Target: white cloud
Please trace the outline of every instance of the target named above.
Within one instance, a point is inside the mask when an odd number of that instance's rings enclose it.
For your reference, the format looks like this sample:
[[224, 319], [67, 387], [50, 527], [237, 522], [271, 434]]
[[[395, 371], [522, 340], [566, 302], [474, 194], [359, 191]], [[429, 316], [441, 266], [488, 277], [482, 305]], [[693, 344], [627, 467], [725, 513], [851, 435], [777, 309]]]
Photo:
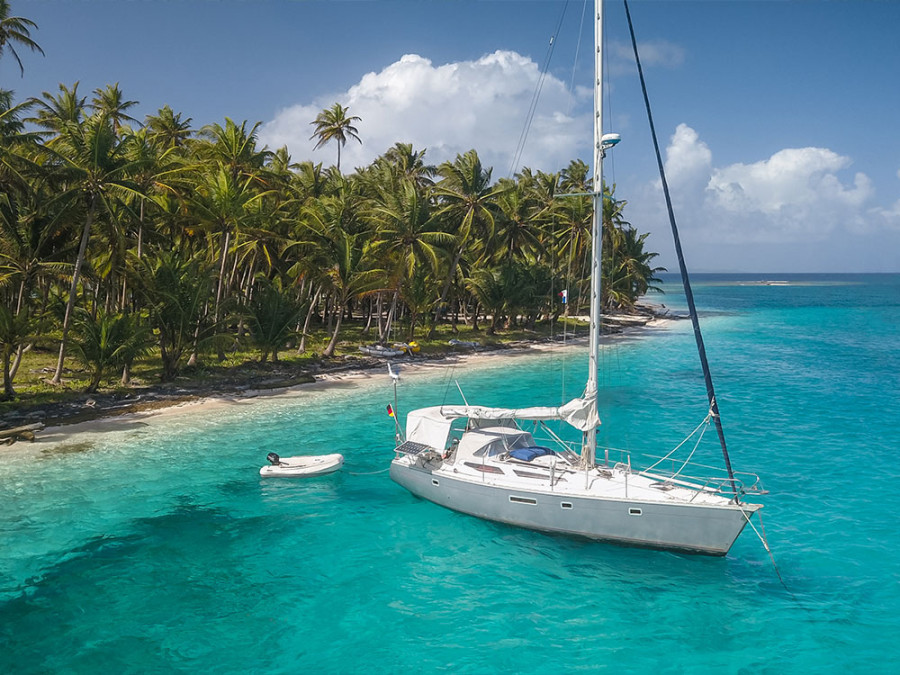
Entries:
[[767, 159], [753, 163], [737, 163], [722, 167], [715, 167], [712, 151], [692, 127], [680, 124], [671, 138], [666, 151], [667, 176], [672, 188], [679, 223], [702, 241], [734, 244], [754, 242], [806, 242], [825, 239], [837, 229], [862, 232], [871, 229], [872, 218], [865, 218], [866, 208], [875, 193], [870, 180], [864, 173], [856, 173], [850, 182], [840, 174], [851, 165], [851, 160], [828, 149], [811, 147], [780, 150]]
[[900, 200], [898, 200], [890, 208], [876, 207], [871, 208], [868, 212], [870, 218], [869, 222], [874, 224], [876, 227], [880, 225], [884, 228], [900, 231]]
[[712, 168], [712, 154], [707, 145], [701, 141], [697, 132], [685, 124], [679, 124], [666, 150], [666, 160], [665, 164], [667, 179], [671, 187], [687, 189], [704, 187], [708, 181]]
[[[676, 44], [663, 40], [653, 40], [655, 41], [639, 42], [638, 49], [641, 62], [643, 68], [658, 67], [673, 69], [681, 67], [684, 63], [686, 55], [684, 48]], [[614, 42], [609, 46], [610, 62], [610, 72], [616, 76], [624, 73], [633, 74], [636, 68], [632, 43]]]
[[[271, 148], [287, 145], [295, 161], [307, 159], [332, 165], [337, 152], [332, 143], [315, 152], [310, 123], [321, 110], [337, 101], [361, 119], [356, 125], [363, 144], [349, 141], [342, 151], [342, 170], [365, 165], [397, 142], [412, 143], [415, 149], [427, 149], [426, 160], [436, 164], [475, 147], [485, 165], [494, 167], [494, 178], [507, 175], [540, 74], [537, 63], [512, 51], [497, 51], [479, 59], [435, 66], [430, 60], [411, 53], [378, 72], [371, 72], [347, 90], [283, 109], [260, 129], [260, 140]], [[590, 134], [590, 116], [571, 116], [566, 111], [572, 107], [571, 94], [561, 80], [547, 74], [520, 165], [555, 171], [577, 156], [579, 147]]]
[[751, 164], [736, 164], [714, 171], [707, 188], [712, 202], [728, 211], [756, 211], [770, 216], [794, 209], [815, 209], [825, 203], [857, 208], [872, 195], [870, 183], [865, 174], [857, 173], [852, 187], [843, 186], [835, 173], [850, 166], [851, 160], [827, 149], [810, 147], [781, 150], [765, 160]]

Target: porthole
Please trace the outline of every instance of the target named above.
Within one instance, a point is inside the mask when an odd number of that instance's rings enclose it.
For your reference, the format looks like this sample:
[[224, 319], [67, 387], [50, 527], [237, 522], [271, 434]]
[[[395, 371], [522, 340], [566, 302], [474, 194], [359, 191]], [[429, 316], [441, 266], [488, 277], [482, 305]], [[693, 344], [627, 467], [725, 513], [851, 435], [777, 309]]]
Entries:
[[638, 508], [632, 508], [634, 507], [630, 508], [629, 509], [629, 515], [636, 516], [641, 516], [642, 514], [642, 509]]
[[560, 506], [561, 506], [562, 509], [571, 509], [573, 508], [573, 504], [569, 502], [561, 502]]
[[436, 479], [432, 479], [432, 481], [431, 481], [433, 486], [439, 486], [439, 481]]
[[531, 505], [535, 505], [538, 503], [535, 499], [510, 495], [508, 500], [513, 503], [518, 503]]

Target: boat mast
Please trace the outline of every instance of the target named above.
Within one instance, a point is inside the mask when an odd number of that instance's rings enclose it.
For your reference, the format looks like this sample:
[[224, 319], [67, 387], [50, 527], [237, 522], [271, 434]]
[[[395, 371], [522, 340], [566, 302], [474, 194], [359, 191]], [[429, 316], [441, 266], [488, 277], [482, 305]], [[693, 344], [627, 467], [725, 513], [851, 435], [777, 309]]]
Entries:
[[[592, 203], [593, 207], [592, 230], [591, 298], [590, 313], [590, 346], [588, 378], [584, 396], [590, 402], [595, 413], [597, 408], [599, 344], [601, 310], [601, 272], [603, 201], [603, 181], [602, 164], [605, 151], [602, 142], [602, 59], [603, 55], [602, 40], [603, 0], [595, 0], [595, 31], [594, 40], [595, 48], [594, 71], [593, 162]], [[583, 435], [582, 459], [587, 468], [595, 467], [596, 443], [596, 429], [591, 429]]]

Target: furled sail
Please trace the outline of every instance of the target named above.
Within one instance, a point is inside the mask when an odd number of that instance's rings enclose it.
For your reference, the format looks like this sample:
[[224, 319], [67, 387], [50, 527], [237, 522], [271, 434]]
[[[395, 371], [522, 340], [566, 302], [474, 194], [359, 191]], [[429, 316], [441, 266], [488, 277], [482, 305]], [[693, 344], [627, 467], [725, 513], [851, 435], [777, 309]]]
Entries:
[[442, 416], [448, 419], [467, 417], [471, 419], [488, 420], [515, 420], [538, 421], [560, 420], [583, 432], [591, 431], [600, 424], [595, 398], [576, 398], [559, 407], [531, 407], [515, 409], [477, 406], [445, 406], [440, 409]]

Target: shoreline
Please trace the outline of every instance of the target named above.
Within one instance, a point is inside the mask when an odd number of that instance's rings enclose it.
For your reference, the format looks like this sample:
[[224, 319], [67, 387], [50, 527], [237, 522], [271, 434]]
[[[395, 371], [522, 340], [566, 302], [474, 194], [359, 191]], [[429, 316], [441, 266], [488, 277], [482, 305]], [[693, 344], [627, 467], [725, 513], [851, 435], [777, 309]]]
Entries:
[[[301, 373], [274, 372], [255, 377], [253, 372], [235, 380], [197, 385], [152, 385], [130, 394], [105, 394], [85, 395], [86, 400], [80, 404], [71, 402], [37, 405], [31, 410], [3, 420], [10, 427], [42, 422], [46, 426], [36, 434], [36, 442], [59, 442], [82, 432], [103, 431], [103, 427], [163, 415], [196, 412], [208, 406], [226, 405], [230, 402], [248, 402], [261, 397], [286, 396], [314, 389], [332, 387], [344, 381], [368, 379], [377, 372], [386, 376], [388, 362], [397, 363], [405, 370], [414, 372], [489, 359], [517, 356], [555, 349], [581, 346], [588, 343], [587, 335], [573, 338], [524, 340], [486, 348], [464, 348], [456, 350], [452, 347], [437, 355], [404, 357], [393, 359], [359, 356], [344, 357], [343, 361], [328, 363]], [[656, 306], [643, 305], [644, 314], [605, 316], [607, 331], [601, 336], [601, 344], [620, 338], [634, 337], [648, 329], [659, 329], [667, 327], [679, 319]]]

